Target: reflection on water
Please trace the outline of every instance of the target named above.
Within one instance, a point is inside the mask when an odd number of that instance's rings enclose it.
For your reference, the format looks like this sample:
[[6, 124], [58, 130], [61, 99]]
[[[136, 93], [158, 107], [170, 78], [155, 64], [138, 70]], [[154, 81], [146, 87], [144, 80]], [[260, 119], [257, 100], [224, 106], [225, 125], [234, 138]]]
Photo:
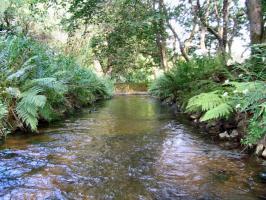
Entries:
[[266, 166], [260, 161], [237, 152], [226, 151], [201, 136], [197, 131], [182, 123], [178, 122], [168, 109], [149, 97], [139, 96], [120, 96], [96, 106], [96, 111], [91, 113], [89, 109], [71, 118], [41, 130], [39, 135], [9, 137], [5, 144], [1, 147], [0, 156], [0, 199], [125, 199], [132, 200], [139, 199], [143, 200], [156, 199], [261, 199], [266, 198], [265, 185], [256, 181], [256, 174]]

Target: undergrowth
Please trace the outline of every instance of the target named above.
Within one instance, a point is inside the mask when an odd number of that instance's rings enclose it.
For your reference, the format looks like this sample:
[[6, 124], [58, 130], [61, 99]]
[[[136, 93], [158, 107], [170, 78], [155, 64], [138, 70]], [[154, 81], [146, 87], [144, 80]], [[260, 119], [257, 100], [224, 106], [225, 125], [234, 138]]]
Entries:
[[103, 78], [99, 78], [94, 72], [87, 68], [82, 67], [75, 63], [74, 59], [53, 51], [45, 45], [37, 42], [27, 37], [14, 36], [0, 39], [0, 44], [0, 126], [0, 136], [4, 136], [10, 132], [16, 129], [36, 131], [39, 120], [51, 121], [57, 119], [72, 109], [89, 104], [98, 99], [107, 98], [112, 95], [112, 83], [108, 80]]
[[189, 113], [197, 112], [201, 114], [200, 121], [204, 122], [226, 118], [228, 119], [242, 113], [248, 118], [248, 130], [245, 134], [245, 137], [241, 140], [243, 144], [250, 145], [255, 144], [266, 135], [266, 108], [265, 57], [265, 46], [255, 46], [256, 52], [243, 64], [235, 65], [231, 72], [220, 62], [220, 58], [207, 57], [194, 59], [189, 62], [180, 62], [172, 69], [156, 80], [150, 87], [150, 93], [164, 101], [177, 102], [182, 105], [180, 108]]

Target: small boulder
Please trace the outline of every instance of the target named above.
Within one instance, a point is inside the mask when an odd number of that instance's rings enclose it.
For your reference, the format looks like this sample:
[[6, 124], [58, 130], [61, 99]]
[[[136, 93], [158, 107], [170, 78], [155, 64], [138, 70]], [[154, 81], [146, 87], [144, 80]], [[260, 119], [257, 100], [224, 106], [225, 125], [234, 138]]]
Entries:
[[263, 152], [264, 148], [263, 144], [258, 144], [256, 148], [256, 152], [255, 152], [257, 156], [261, 156]]
[[231, 138], [235, 138], [239, 136], [239, 134], [237, 130], [233, 130], [230, 135]]
[[224, 132], [219, 134], [219, 138], [222, 139], [226, 139], [230, 138], [230, 136], [227, 131]]
[[266, 158], [266, 149], [264, 149], [264, 151], [262, 152], [262, 156], [265, 160]]

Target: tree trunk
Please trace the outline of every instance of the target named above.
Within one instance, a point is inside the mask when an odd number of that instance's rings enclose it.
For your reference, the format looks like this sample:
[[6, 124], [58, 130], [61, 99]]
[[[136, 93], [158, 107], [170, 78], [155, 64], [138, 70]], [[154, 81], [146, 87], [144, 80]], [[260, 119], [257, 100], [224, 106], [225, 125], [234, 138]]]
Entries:
[[206, 43], [205, 44], [206, 36], [206, 31], [207, 31], [206, 27], [201, 27], [200, 34], [200, 48], [202, 51], [203, 52], [207, 52]]
[[263, 13], [262, 8], [262, 4], [261, 0], [246, 0], [247, 13], [249, 21], [250, 27], [250, 36], [251, 44], [259, 44], [265, 42], [264, 30]]
[[230, 0], [224, 0], [223, 3], [223, 20], [222, 35], [222, 43], [224, 51], [222, 52], [226, 52], [226, 48], [228, 40], [228, 26], [229, 10]]
[[168, 69], [167, 53], [166, 42], [166, 37], [165, 22], [164, 18], [165, 14], [164, 9], [164, 0], [159, 0], [159, 11], [160, 15], [157, 38], [157, 44], [160, 54], [160, 63], [163, 70], [164, 68], [164, 71], [167, 71]]
[[[229, 11], [229, 6], [231, 2], [231, 0], [223, 0], [223, 5], [222, 14], [222, 18], [220, 15], [219, 10], [218, 12], [217, 2], [214, 1], [215, 3], [214, 11], [215, 13], [217, 23], [217, 27], [213, 27], [209, 21], [208, 20], [208, 19], [203, 12], [203, 10], [200, 4], [200, 0], [197, 0], [196, 2], [197, 14], [202, 24], [202, 26], [206, 27], [207, 31], [210, 33], [217, 39], [218, 43], [218, 51], [225, 59], [226, 52], [226, 48], [228, 40], [228, 31]], [[222, 23], [221, 25], [221, 21], [222, 19]]]

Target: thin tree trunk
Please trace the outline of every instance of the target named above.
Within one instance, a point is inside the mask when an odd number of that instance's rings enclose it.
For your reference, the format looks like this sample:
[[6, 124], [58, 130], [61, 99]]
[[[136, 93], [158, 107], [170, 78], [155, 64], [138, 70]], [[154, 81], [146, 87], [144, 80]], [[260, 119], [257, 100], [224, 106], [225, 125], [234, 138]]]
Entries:
[[207, 51], [205, 40], [206, 40], [206, 31], [207, 31], [206, 27], [201, 27], [200, 34], [200, 48], [203, 52]]
[[176, 32], [168, 20], [167, 19], [167, 24], [174, 36], [177, 40], [178, 40], [181, 53], [185, 60], [188, 61], [190, 60], [184, 48], [184, 46], [181, 41], [181, 40]]
[[167, 53], [166, 42], [166, 38], [165, 33], [166, 35], [165, 25], [165, 21], [163, 16], [165, 16], [164, 7], [163, 9], [164, 4], [164, 0], [159, 0], [159, 11], [160, 15], [159, 24], [159, 28], [157, 38], [157, 43], [160, 53], [160, 58], [161, 66], [166, 72], [168, 69]]
[[228, 40], [227, 38], [228, 36], [228, 26], [229, 10], [230, 0], [224, 0], [223, 3], [223, 22], [222, 33], [222, 37], [223, 53], [227, 52], [226, 51], [226, 48]]

